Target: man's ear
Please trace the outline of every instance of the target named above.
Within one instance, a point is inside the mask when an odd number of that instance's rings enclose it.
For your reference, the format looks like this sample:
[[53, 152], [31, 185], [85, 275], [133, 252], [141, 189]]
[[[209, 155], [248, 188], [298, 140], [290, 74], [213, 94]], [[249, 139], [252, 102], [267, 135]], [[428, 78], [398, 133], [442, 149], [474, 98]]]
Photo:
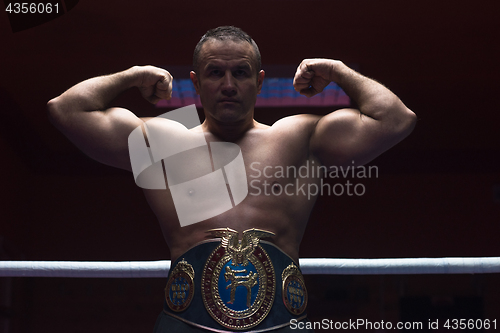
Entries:
[[259, 93], [260, 95], [263, 82], [265, 75], [265, 74], [264, 70], [260, 70], [260, 73], [259, 71], [257, 79], [258, 87], [258, 95]]
[[196, 93], [199, 95], [200, 95], [199, 88], [199, 81], [195, 72], [193, 71], [191, 71], [190, 74], [190, 78], [195, 88]]

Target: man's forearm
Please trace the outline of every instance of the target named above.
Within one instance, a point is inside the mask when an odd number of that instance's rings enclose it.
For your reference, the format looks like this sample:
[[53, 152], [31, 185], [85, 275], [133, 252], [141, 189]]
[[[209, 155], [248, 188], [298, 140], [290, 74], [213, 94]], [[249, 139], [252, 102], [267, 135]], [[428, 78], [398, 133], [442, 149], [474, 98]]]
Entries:
[[356, 72], [340, 61], [333, 61], [330, 76], [330, 80], [338, 84], [344, 91], [357, 105], [361, 113], [377, 120], [381, 120], [407, 114], [409, 110], [406, 107], [397, 96], [381, 84]]
[[91, 111], [102, 110], [106, 109], [111, 101], [121, 93], [128, 89], [138, 85], [138, 77], [136, 68], [134, 67], [115, 74], [88, 79], [72, 87], [62, 94], [49, 102], [49, 109], [56, 108], [65, 112]]

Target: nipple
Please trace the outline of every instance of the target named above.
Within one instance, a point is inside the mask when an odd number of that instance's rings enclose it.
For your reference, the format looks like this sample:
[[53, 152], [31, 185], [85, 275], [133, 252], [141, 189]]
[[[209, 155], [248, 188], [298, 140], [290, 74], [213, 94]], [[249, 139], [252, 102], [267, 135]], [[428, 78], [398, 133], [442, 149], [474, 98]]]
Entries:
[[280, 183], [279, 183], [276, 181], [274, 181], [271, 185], [271, 189], [273, 193], [273, 194], [277, 195], [281, 194], [282, 191]]

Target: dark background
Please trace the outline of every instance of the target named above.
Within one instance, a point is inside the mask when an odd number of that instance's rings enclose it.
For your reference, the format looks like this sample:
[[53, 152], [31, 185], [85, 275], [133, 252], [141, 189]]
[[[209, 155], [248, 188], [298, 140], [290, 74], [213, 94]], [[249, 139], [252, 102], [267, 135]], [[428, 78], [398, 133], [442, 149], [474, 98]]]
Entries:
[[[131, 174], [96, 163], [82, 154], [48, 122], [45, 107], [47, 101], [83, 79], [120, 71], [134, 65], [190, 66], [195, 44], [206, 30], [221, 25], [236, 25], [249, 33], [259, 44], [264, 65], [298, 65], [303, 58], [320, 57], [338, 59], [356, 66], [362, 74], [375, 78], [395, 92], [418, 117], [418, 124], [410, 137], [371, 163], [379, 167], [378, 179], [356, 180], [366, 186], [365, 196], [319, 197], [301, 247], [301, 257], [365, 258], [396, 257], [499, 256], [500, 183], [498, 81], [500, 72], [499, 23], [500, 4], [496, 1], [287, 1], [283, 0], [223, 2], [167, 1], [135, 2], [83, 0], [64, 15], [39, 26], [13, 33], [5, 12], [0, 15], [0, 200], [0, 259], [45, 260], [95, 260], [116, 261], [169, 259], [169, 252], [157, 224]], [[0, 278], [0, 323], [6, 332], [150, 331], [162, 306], [162, 279], [86, 279]], [[461, 314], [500, 320], [499, 275], [462, 276], [307, 276], [310, 287], [311, 318], [397, 320], [421, 316], [421, 320]], [[132, 89], [115, 102], [143, 116], [154, 116], [167, 110], [153, 108]], [[256, 120], [270, 124], [284, 115], [312, 112], [326, 114], [330, 109], [282, 108], [257, 108]]]

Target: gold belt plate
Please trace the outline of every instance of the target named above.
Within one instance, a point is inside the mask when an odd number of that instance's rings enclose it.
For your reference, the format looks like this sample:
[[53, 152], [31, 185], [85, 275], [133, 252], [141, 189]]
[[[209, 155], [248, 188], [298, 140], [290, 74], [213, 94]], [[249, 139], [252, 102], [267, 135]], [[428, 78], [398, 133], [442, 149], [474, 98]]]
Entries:
[[259, 238], [268, 237], [275, 234], [262, 230], [252, 229], [244, 231], [242, 241], [238, 242], [238, 232], [228, 228], [210, 230], [215, 237], [222, 237], [221, 243], [209, 256], [203, 270], [201, 286], [202, 297], [206, 310], [221, 326], [234, 330], [242, 330], [251, 328], [262, 322], [268, 314], [274, 302], [276, 283], [276, 278], [273, 265], [268, 254], [259, 244]]
[[167, 282], [165, 290], [165, 297], [168, 307], [175, 312], [180, 312], [185, 310], [190, 304], [194, 295], [194, 275], [195, 273], [193, 267], [183, 259], [177, 263], [177, 264], [173, 270]]
[[303, 313], [307, 307], [308, 295], [304, 280], [302, 275], [300, 271], [296, 265], [292, 262], [288, 267], [283, 270], [282, 275], [282, 282], [283, 280], [282, 291], [283, 301], [286, 307], [291, 313], [295, 315], [299, 315]]

